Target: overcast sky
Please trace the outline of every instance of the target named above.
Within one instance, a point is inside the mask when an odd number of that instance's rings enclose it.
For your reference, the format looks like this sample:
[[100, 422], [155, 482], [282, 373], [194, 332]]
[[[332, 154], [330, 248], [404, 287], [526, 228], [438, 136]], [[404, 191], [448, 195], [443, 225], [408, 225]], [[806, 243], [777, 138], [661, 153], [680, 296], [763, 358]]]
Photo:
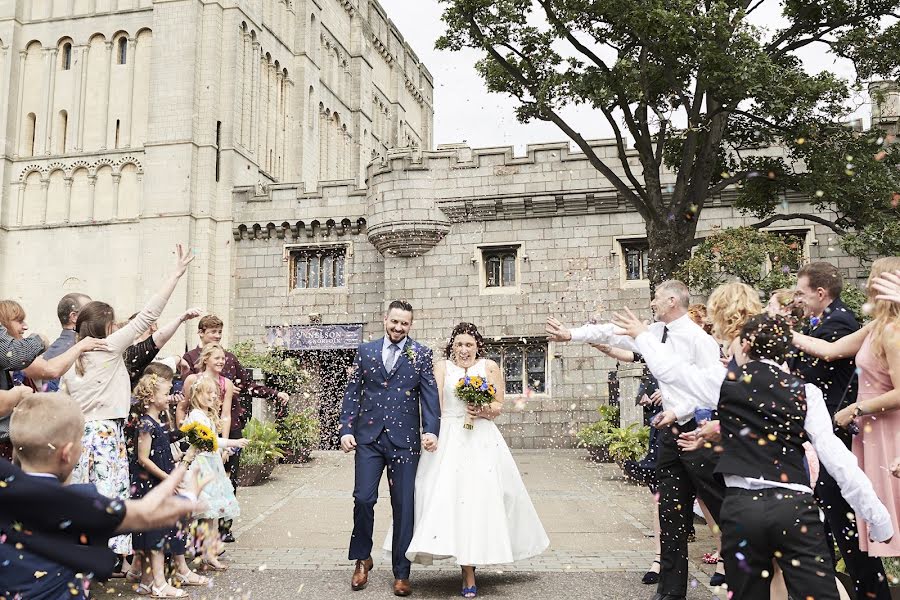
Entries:
[[[522, 124], [517, 121], [514, 113], [515, 101], [507, 96], [488, 92], [473, 64], [481, 57], [477, 52], [469, 50], [458, 52], [436, 51], [433, 43], [446, 30], [441, 18], [442, 6], [435, 0], [379, 0], [406, 40], [433, 75], [435, 87], [435, 144], [467, 142], [472, 147], [515, 145], [518, 154], [524, 153], [525, 144], [566, 140], [566, 136], [554, 125], [542, 122]], [[587, 139], [611, 137], [611, 131], [600, 113], [589, 109], [576, 108], [563, 113]], [[802, 57], [806, 68], [811, 73], [826, 69], [835, 71], [846, 77], [852, 77], [853, 73], [849, 63], [836, 63], [822, 52], [820, 46], [808, 50]], [[762, 26], [776, 26], [780, 18], [780, 11], [774, 1], [766, 12], [761, 9], [755, 20]], [[857, 116], [865, 116], [869, 112], [867, 108]]]

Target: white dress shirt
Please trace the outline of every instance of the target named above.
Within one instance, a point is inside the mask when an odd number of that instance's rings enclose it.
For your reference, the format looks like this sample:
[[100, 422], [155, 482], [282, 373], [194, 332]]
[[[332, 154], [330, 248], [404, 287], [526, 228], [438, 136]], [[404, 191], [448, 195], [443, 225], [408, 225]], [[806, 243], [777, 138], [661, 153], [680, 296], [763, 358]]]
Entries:
[[[857, 459], [834, 434], [831, 418], [825, 404], [821, 390], [813, 384], [805, 384], [807, 408], [804, 428], [821, 462], [838, 484], [844, 497], [857, 515], [861, 516], [869, 525], [871, 538], [876, 541], [886, 541], [893, 536], [893, 527], [889, 513], [877, 496], [868, 478], [858, 465]], [[715, 409], [718, 405], [722, 384], [727, 374], [727, 368], [717, 361], [712, 367], [685, 370], [683, 361], [674, 351], [658, 341], [651, 332], [644, 332], [636, 338], [635, 345], [644, 356], [651, 371], [660, 383], [664, 381], [682, 390], [696, 400], [699, 408]], [[725, 475], [726, 486], [747, 489], [779, 487], [812, 493], [811, 489], [805, 486], [787, 485], [781, 482], [730, 475]], [[773, 361], [761, 361], [777, 366]]]
[[[716, 341], [685, 314], [681, 317], [667, 324], [658, 321], [650, 325], [648, 335], [682, 358], [679, 368], [703, 368], [719, 365], [720, 349]], [[630, 336], [620, 335], [621, 329], [610, 323], [603, 324], [590, 324], [571, 330], [572, 341], [599, 344], [606, 344], [646, 355], [637, 346]], [[697, 404], [687, 391], [662, 380], [657, 376], [663, 399], [662, 405], [664, 410], [670, 410], [674, 413], [679, 424], [683, 424], [692, 418]], [[668, 330], [665, 344], [661, 343], [664, 329]], [[648, 369], [656, 376], [653, 366], [647, 361]]]

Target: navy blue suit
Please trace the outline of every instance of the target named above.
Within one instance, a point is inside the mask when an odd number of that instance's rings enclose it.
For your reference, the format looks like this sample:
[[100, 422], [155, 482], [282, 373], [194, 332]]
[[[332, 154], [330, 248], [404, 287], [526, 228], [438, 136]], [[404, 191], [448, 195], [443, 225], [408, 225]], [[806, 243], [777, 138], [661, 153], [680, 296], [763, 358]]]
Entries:
[[355, 459], [354, 524], [348, 556], [349, 560], [364, 560], [370, 557], [373, 544], [374, 508], [383, 471], [387, 466], [393, 516], [392, 562], [395, 579], [409, 578], [410, 562], [405, 555], [413, 534], [415, 497], [415, 476], [421, 449], [421, 432], [439, 435], [440, 421], [440, 407], [437, 384], [434, 378], [432, 352], [409, 338], [389, 373], [382, 360], [383, 338], [359, 346], [345, 394], [342, 408], [340, 435], [354, 435], [357, 443]]

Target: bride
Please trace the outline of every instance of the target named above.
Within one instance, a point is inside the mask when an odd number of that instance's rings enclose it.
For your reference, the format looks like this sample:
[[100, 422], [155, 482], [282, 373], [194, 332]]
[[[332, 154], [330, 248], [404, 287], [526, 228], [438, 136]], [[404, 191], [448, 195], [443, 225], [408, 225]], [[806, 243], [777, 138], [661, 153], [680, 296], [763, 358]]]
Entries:
[[[434, 559], [453, 558], [462, 569], [462, 597], [476, 597], [475, 566], [509, 563], [539, 554], [548, 547], [549, 541], [523, 483], [513, 458], [493, 419], [501, 414], [504, 396], [504, 381], [497, 363], [480, 357], [484, 351], [483, 337], [472, 323], [461, 323], [453, 329], [446, 351], [448, 360], [434, 364], [442, 411], [441, 430], [437, 451], [422, 454], [416, 475], [414, 535], [405, 556], [414, 563], [431, 564]], [[456, 394], [456, 384], [467, 375], [486, 378], [496, 391], [495, 402], [477, 409], [461, 401]], [[467, 414], [474, 418], [474, 428], [463, 428]], [[390, 548], [390, 532], [384, 547]]]

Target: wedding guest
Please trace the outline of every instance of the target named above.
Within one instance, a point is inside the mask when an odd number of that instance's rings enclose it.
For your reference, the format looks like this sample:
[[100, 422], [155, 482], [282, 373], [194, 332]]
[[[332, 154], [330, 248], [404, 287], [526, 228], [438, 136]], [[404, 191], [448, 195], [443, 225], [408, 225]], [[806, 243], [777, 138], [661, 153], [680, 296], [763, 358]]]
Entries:
[[[86, 598], [86, 586], [92, 578], [107, 579], [117, 560], [108, 547], [108, 539], [116, 533], [151, 529], [172, 525], [198, 508], [195, 497], [179, 498], [173, 494], [185, 474], [184, 466], [176, 469], [170, 478], [142, 500], [124, 502], [100, 495], [92, 485], [64, 485], [82, 452], [83, 417], [79, 408], [67, 395], [59, 393], [41, 393], [28, 396], [14, 411], [11, 428], [22, 470], [0, 459], [0, 478], [5, 484], [0, 489], [0, 560], [3, 575], [0, 579], [0, 596], [28, 598]], [[196, 485], [192, 485], [192, 494], [197, 493]]]
[[[834, 413], [834, 421], [839, 427], [849, 428], [852, 422], [858, 430], [852, 441], [852, 448], [862, 468], [870, 478], [880, 498], [885, 502], [896, 530], [900, 521], [900, 481], [890, 475], [889, 469], [895, 456], [900, 454], [896, 433], [900, 428], [900, 361], [900, 330], [897, 325], [900, 315], [900, 304], [877, 298], [872, 281], [885, 273], [900, 270], [900, 257], [887, 257], [874, 260], [867, 288], [872, 320], [861, 329], [832, 342], [794, 332], [793, 344], [806, 354], [831, 362], [855, 356], [858, 378], [858, 389], [856, 401]], [[860, 549], [873, 557], [900, 556], [900, 536], [888, 542], [877, 541], [869, 542], [867, 523], [857, 520]]]
[[[47, 360], [45, 356], [41, 356], [45, 343], [41, 336], [35, 335], [25, 338], [28, 329], [23, 308], [15, 301], [5, 300], [0, 302], [0, 349], [7, 348], [6, 353], [0, 357], [0, 390], [11, 390], [22, 385], [27, 381], [28, 385], [33, 391], [37, 391], [37, 385], [32, 381], [58, 376], [65, 372], [83, 352], [105, 347], [105, 343], [94, 339], [86, 339], [72, 347], [64, 353]], [[9, 440], [9, 417], [15, 405], [13, 400], [22, 398], [20, 389], [16, 394], [6, 396], [7, 401], [0, 404], [0, 457], [12, 460], [12, 446]]]
[[834, 436], [820, 389], [780, 369], [789, 348], [790, 332], [786, 320], [761, 314], [748, 319], [741, 330], [733, 368], [727, 369], [720, 365], [686, 372], [682, 359], [656, 341], [645, 325], [626, 309], [626, 315], [617, 315], [614, 322], [633, 338], [662, 384], [665, 380], [691, 392], [701, 405], [719, 407], [722, 455], [716, 470], [724, 479], [729, 489], [722, 510], [723, 543], [730, 596], [738, 600], [769, 598], [772, 560], [781, 567], [791, 596], [831, 600], [839, 599], [824, 533], [804, 464], [804, 441], [811, 441], [823, 465], [833, 474], [850, 504], [869, 525], [872, 537], [883, 542], [893, 536], [891, 517], [847, 448]]
[[[72, 474], [73, 481], [79, 483], [93, 483], [104, 496], [123, 499], [128, 498], [130, 481], [124, 427], [131, 405], [131, 387], [123, 355], [136, 337], [158, 318], [193, 258], [178, 245], [175, 270], [136, 318], [120, 330], [115, 328], [115, 315], [112, 307], [105, 303], [95, 301], [88, 304], [81, 310], [75, 326], [79, 339], [93, 337], [106, 340], [106, 350], [83, 354], [62, 378], [60, 386], [81, 407], [85, 420], [82, 442], [84, 451]], [[131, 540], [129, 535], [113, 537], [110, 541], [111, 548], [118, 554], [124, 556], [131, 554]]]
[[[888, 582], [881, 559], [861, 550], [856, 520], [837, 483], [826, 468], [821, 468], [815, 492], [825, 516], [826, 535], [834, 542], [827, 545], [835, 561], [834, 548], [836, 543], [845, 562], [847, 572], [854, 581], [857, 597], [887, 600], [891, 598]], [[826, 262], [813, 262], [802, 267], [798, 273], [796, 304], [801, 307], [808, 323], [801, 332], [814, 338], [832, 343], [859, 330], [859, 325], [854, 315], [841, 300], [844, 279], [836, 266]], [[829, 362], [800, 351], [792, 351], [788, 359], [788, 366], [792, 372], [822, 390], [829, 413], [832, 417], [842, 406], [853, 402], [857, 394], [855, 375], [856, 366], [852, 357]], [[845, 430], [838, 429], [837, 434], [849, 449], [852, 437]]]
[[[57, 378], [67, 371], [82, 353], [96, 349], [105, 347], [105, 343], [96, 339], [91, 338], [79, 341], [65, 352], [50, 360], [46, 360], [44, 355], [37, 357], [26, 368], [9, 372], [4, 372], [2, 376], [11, 376], [13, 385], [27, 385], [35, 391], [41, 391], [35, 382], [49, 378]], [[29, 328], [26, 322], [26, 314], [23, 308], [18, 302], [11, 300], [0, 300], [0, 323], [14, 338], [23, 339]]]
[[[222, 437], [224, 432], [219, 399], [220, 383], [208, 376], [200, 375], [194, 380], [189, 391], [189, 405], [191, 409], [183, 425], [185, 426], [195, 423], [206, 427], [217, 439], [217, 450], [199, 451], [191, 465], [190, 472], [209, 482], [201, 491], [200, 499], [208, 505], [204, 512], [195, 515], [199, 522], [198, 526], [208, 539], [202, 541], [207, 547], [216, 546], [209, 537], [213, 536], [218, 538], [218, 519], [234, 519], [240, 515], [240, 508], [225, 470], [221, 452], [227, 451], [232, 448], [244, 448], [248, 442], [246, 438], [232, 439]], [[214, 571], [225, 571], [228, 567], [219, 561], [216, 552], [206, 552], [203, 562], [203, 568]]]
[[[125, 354], [125, 363], [128, 370], [131, 386], [134, 387], [142, 376], [147, 366], [155, 360], [160, 351], [176, 333], [178, 329], [183, 323], [200, 316], [202, 310], [198, 308], [193, 308], [183, 312], [180, 316], [161, 327], [157, 326], [155, 322], [151, 323], [147, 330], [140, 334], [128, 348]], [[137, 315], [137, 313], [130, 317], [125, 324], [132, 321]]]
[[[57, 306], [57, 317], [62, 328], [58, 337], [47, 349], [43, 356], [46, 361], [64, 353], [77, 343], [77, 336], [75, 332], [75, 327], [78, 315], [81, 309], [92, 300], [88, 295], [80, 293], [69, 293], [61, 298]], [[52, 393], [59, 390], [59, 377], [44, 381], [44, 390]]]
[[[286, 406], [289, 399], [288, 394], [254, 382], [248, 375], [249, 370], [244, 369], [233, 353], [225, 350], [225, 362], [220, 374], [234, 384], [235, 392], [228, 414], [222, 416], [230, 423], [230, 431], [224, 433], [230, 438], [239, 438], [243, 429], [250, 417], [250, 410], [245, 405], [252, 406], [252, 397], [278, 402], [282, 406]], [[191, 374], [199, 374], [202, 370], [197, 365], [203, 347], [211, 343], [220, 344], [223, 336], [223, 321], [215, 315], [210, 314], [201, 318], [198, 323], [199, 345], [192, 350], [185, 353], [183, 364], [189, 366], [182, 374], [182, 379], [186, 379]], [[230, 455], [224, 466], [231, 479], [234, 492], [237, 493], [237, 481], [240, 454], [239, 450]], [[222, 541], [230, 543], [235, 541], [230, 522], [226, 521], [221, 524]], [[177, 422], [181, 422], [185, 415], [185, 406], [182, 402], [176, 413]]]
[[[676, 600], [686, 597], [688, 570], [688, 534], [690, 519], [683, 507], [692, 503], [696, 495], [703, 499], [713, 518], [718, 521], [724, 487], [713, 475], [717, 457], [711, 448], [699, 448], [691, 452], [682, 452], [677, 443], [680, 433], [696, 429], [697, 423], [694, 417], [695, 399], [678, 387], [660, 381], [664, 407], [654, 425], [662, 431], [657, 471], [660, 494], [660, 507], [662, 566], [656, 595], [662, 600]], [[651, 325], [651, 334], [682, 357], [686, 368], [697, 369], [719, 363], [720, 350], [714, 339], [689, 318], [690, 292], [682, 282], [670, 279], [657, 285], [651, 305], [657, 321]], [[548, 339], [559, 342], [607, 343], [617, 347], [640, 352], [631, 338], [615, 334], [616, 328], [611, 324], [588, 324], [571, 331], [551, 316], [547, 325]]]
[[[176, 463], [170, 448], [171, 434], [163, 416], [168, 408], [168, 399], [174, 375], [173, 371], [164, 365], [158, 365], [150, 372], [142, 377], [133, 392], [141, 411], [137, 433], [137, 452], [131, 468], [132, 498], [141, 498], [168, 478], [175, 469]], [[133, 545], [136, 554], [140, 553], [142, 569], [130, 572], [129, 580], [138, 582], [137, 594], [150, 593], [155, 598], [187, 597], [183, 590], [173, 588], [167, 581], [165, 571], [165, 555], [171, 555], [175, 568], [174, 577], [179, 586], [201, 586], [209, 583], [208, 579], [190, 570], [185, 559], [186, 545], [185, 541], [186, 533], [174, 527], [133, 534]]]

